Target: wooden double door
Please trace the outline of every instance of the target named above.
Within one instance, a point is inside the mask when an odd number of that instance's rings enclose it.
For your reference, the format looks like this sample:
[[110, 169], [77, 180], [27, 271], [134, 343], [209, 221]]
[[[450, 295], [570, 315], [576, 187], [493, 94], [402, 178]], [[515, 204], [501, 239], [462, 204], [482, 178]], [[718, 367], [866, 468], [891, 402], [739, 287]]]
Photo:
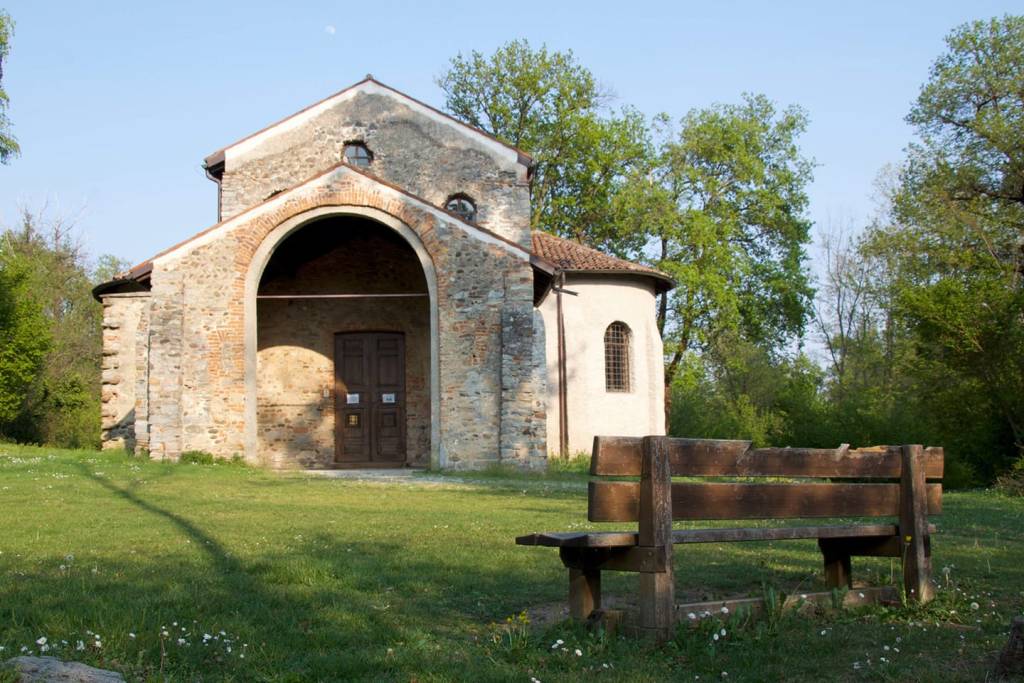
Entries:
[[401, 466], [406, 462], [405, 415], [405, 339], [403, 333], [361, 333], [339, 333], [335, 335], [335, 435], [336, 441], [335, 460], [338, 465]]

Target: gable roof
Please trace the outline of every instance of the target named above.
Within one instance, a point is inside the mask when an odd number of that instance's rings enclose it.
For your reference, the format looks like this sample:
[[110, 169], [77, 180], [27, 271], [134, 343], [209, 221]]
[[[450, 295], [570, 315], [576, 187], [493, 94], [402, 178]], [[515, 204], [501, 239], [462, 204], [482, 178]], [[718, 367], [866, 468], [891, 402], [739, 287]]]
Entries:
[[329, 168], [310, 177], [285, 191], [276, 194], [230, 218], [221, 221], [166, 249], [122, 273], [115, 275], [111, 280], [95, 286], [92, 291], [94, 298], [99, 299], [101, 295], [117, 290], [126, 291], [136, 291], [135, 285], [147, 286], [154, 262], [183, 248], [223, 227], [249, 219], [270, 205], [286, 201], [297, 191], [312, 185], [332, 174], [340, 172], [352, 172], [402, 195], [419, 204], [424, 208], [437, 214], [443, 214], [445, 218], [461, 226], [471, 235], [499, 246], [507, 251], [520, 254], [522, 258], [529, 260], [534, 267], [543, 269], [544, 264], [536, 263], [532, 252], [506, 237], [477, 224], [467, 221], [460, 215], [433, 204], [421, 197], [343, 160]]
[[551, 264], [559, 270], [567, 272], [602, 274], [625, 274], [652, 277], [655, 281], [655, 286], [658, 292], [668, 291], [676, 286], [675, 281], [668, 275], [653, 268], [612, 256], [570, 240], [559, 237], [546, 232], [536, 230], [531, 233], [533, 254]]
[[478, 136], [481, 142], [493, 148], [499, 148], [514, 156], [516, 162], [528, 168], [533, 165], [533, 158], [527, 153], [478, 128], [472, 126], [436, 108], [378, 81], [369, 74], [364, 79], [262, 129], [216, 151], [204, 158], [204, 165], [212, 175], [218, 177], [223, 173], [225, 160], [229, 154], [253, 146], [263, 139], [274, 134], [291, 125], [298, 125], [306, 119], [314, 117], [339, 102], [361, 92], [375, 94], [385, 94], [403, 101], [413, 109], [434, 119]]

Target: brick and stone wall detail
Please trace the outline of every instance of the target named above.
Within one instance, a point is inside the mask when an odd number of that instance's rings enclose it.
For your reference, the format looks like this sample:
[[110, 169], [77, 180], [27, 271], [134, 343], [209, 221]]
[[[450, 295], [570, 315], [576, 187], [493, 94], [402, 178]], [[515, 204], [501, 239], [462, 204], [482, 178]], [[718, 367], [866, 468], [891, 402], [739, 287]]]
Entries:
[[139, 346], [144, 346], [147, 333], [149, 293], [107, 295], [103, 300], [102, 337], [103, 341], [101, 403], [101, 420], [103, 449], [126, 449], [133, 452], [136, 448], [137, 402], [140, 382], [145, 379], [145, 367], [138, 364]]
[[526, 169], [517, 162], [499, 159], [476, 141], [478, 135], [437, 121], [417, 112], [396, 97], [380, 94], [358, 93], [302, 125], [272, 136], [238, 157], [229, 148], [220, 190], [222, 219], [226, 220], [278, 193], [293, 187], [342, 161], [345, 142], [362, 140], [374, 156], [369, 172], [422, 198], [440, 207], [452, 194], [465, 193], [475, 201], [478, 209], [477, 223], [529, 249], [530, 245], [530, 203]]
[[224, 457], [245, 453], [245, 280], [255, 251], [270, 232], [289, 219], [316, 208], [353, 206], [377, 209], [401, 221], [416, 233], [436, 271], [440, 404], [435, 419], [440, 420], [440, 448], [444, 466], [467, 467], [500, 457], [530, 458], [530, 439], [540, 438], [543, 450], [543, 392], [530, 377], [535, 364], [534, 325], [532, 311], [532, 273], [526, 255], [472, 233], [472, 229], [442, 216], [398, 192], [343, 167], [311, 184], [290, 191], [189, 245], [155, 260], [152, 276], [152, 306], [150, 314], [149, 413], [150, 450], [154, 457], [177, 457], [183, 450], [202, 449]]

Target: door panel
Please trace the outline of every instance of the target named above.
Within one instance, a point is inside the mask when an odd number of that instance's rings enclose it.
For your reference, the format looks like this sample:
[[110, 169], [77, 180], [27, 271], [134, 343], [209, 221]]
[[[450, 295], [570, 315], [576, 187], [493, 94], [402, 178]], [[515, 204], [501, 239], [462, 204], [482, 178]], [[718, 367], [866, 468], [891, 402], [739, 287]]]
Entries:
[[404, 335], [400, 333], [338, 333], [335, 343], [336, 443], [336, 462], [343, 464], [402, 464], [405, 460], [405, 386]]

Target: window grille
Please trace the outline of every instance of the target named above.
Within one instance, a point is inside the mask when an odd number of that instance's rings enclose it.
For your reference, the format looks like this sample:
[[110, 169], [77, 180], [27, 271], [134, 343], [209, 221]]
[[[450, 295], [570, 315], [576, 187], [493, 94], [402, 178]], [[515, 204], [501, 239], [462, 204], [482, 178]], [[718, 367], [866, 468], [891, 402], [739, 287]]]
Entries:
[[346, 161], [351, 165], [359, 167], [368, 167], [372, 161], [372, 154], [364, 144], [360, 143], [347, 143], [344, 148], [344, 156]]
[[606, 391], [611, 392], [630, 392], [630, 342], [631, 334], [628, 326], [621, 322], [614, 322], [607, 328], [604, 336], [605, 354], [605, 369]]
[[476, 221], [476, 214], [477, 212], [475, 204], [468, 198], [462, 195], [456, 195], [449, 198], [445, 206], [447, 210], [459, 216], [464, 220], [471, 223]]

